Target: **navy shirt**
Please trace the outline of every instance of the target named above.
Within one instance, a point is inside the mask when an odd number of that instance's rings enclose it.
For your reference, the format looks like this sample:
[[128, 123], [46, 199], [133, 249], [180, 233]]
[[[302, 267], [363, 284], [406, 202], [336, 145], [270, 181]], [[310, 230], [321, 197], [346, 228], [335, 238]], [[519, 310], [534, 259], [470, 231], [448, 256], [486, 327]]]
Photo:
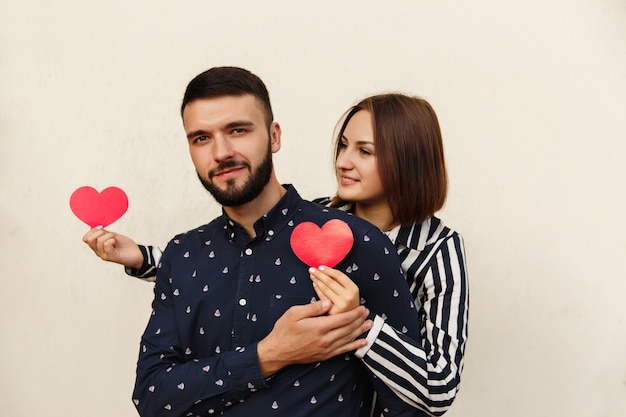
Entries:
[[374, 226], [352, 215], [302, 200], [294, 188], [289, 186], [286, 194], [272, 210], [254, 223], [256, 237], [251, 239], [243, 228], [224, 214], [206, 225], [177, 236], [168, 243], [157, 273], [153, 311], [141, 342], [133, 400], [141, 416], [187, 416], [221, 414], [231, 416], [363, 416], [368, 414], [373, 383], [383, 398], [382, 402], [392, 416], [407, 411], [408, 406], [394, 395], [384, 395], [384, 384], [368, 375], [362, 363], [350, 353], [323, 362], [288, 366], [266, 380], [261, 375], [256, 348], [258, 342], [270, 332], [277, 319], [291, 306], [308, 303], [316, 299], [307, 266], [298, 259], [290, 248], [289, 239], [294, 227], [302, 222], [309, 221], [321, 226], [329, 220], [339, 217], [351, 227], [354, 237], [354, 247], [336, 267], [351, 277], [359, 286], [362, 298], [372, 313], [384, 317], [393, 328], [406, 329], [406, 336], [418, 338], [419, 321], [412, 297], [407, 287], [396, 251], [389, 239]]

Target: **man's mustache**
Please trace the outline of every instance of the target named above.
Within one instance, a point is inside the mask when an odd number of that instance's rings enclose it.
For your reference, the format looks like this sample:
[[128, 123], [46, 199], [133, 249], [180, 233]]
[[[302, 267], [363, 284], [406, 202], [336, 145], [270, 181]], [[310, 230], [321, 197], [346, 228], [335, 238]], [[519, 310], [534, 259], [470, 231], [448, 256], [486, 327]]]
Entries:
[[223, 163], [208, 172], [208, 177], [210, 181], [215, 175], [217, 175], [224, 171], [229, 170], [235, 168], [244, 167], [249, 169], [250, 167], [249, 163], [245, 161], [238, 161], [232, 160]]

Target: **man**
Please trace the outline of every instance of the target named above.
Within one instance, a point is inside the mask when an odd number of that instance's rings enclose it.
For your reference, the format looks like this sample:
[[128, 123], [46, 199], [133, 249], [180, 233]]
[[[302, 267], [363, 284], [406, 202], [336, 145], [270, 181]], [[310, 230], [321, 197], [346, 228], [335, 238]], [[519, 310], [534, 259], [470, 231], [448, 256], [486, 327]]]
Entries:
[[[281, 127], [274, 121], [267, 90], [260, 79], [244, 69], [221, 66], [204, 72], [190, 82], [184, 96], [181, 111], [192, 160], [202, 184], [223, 207], [223, 214], [206, 225], [174, 237], [164, 251], [157, 274], [153, 311], [141, 342], [133, 400], [141, 416], [187, 416], [221, 414], [230, 416], [275, 415], [293, 416], [368, 415], [373, 385], [389, 415], [412, 414], [410, 407], [391, 394], [379, 380], [369, 377], [363, 365], [350, 355], [331, 356], [330, 351], [319, 353], [320, 362], [299, 364], [301, 354], [289, 346], [297, 330], [307, 331], [297, 319], [304, 316], [312, 317], [330, 309], [327, 302], [310, 303], [316, 299], [307, 268], [290, 249], [289, 240], [294, 227], [303, 222], [312, 222], [320, 226], [337, 217], [349, 225], [354, 236], [354, 246], [337, 268], [347, 272], [359, 286], [361, 294], [372, 311], [384, 316], [396, 328], [405, 328], [409, 337], [416, 337], [418, 320], [394, 247], [376, 227], [356, 217], [302, 200], [292, 186], [283, 187], [275, 177], [271, 156], [281, 148]], [[368, 311], [360, 306], [335, 327], [343, 329], [352, 321], [351, 333], [337, 349], [344, 349], [352, 339], [370, 326], [362, 321]], [[351, 347], [363, 346], [365, 341], [356, 341]]]

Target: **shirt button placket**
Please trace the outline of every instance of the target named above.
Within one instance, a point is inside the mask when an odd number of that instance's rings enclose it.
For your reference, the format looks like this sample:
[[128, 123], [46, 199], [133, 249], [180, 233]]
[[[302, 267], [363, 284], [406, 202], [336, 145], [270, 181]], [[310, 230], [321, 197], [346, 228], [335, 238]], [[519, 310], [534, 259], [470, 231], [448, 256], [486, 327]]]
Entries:
[[[247, 303], [247, 300], [244, 298], [240, 298], [238, 302], [240, 306], [244, 307]], [[253, 251], [251, 248], [246, 248], [244, 252], [247, 256], [248, 256], [252, 255]]]
[[239, 283], [236, 295], [235, 301], [239, 306], [235, 311], [234, 332], [232, 342], [234, 346], [245, 346], [249, 341], [246, 329], [249, 324], [248, 318], [249, 310], [248, 302], [250, 287], [249, 277], [253, 272], [254, 261], [252, 256], [254, 252], [252, 248], [246, 247], [243, 251], [240, 265], [239, 278], [238, 276]]

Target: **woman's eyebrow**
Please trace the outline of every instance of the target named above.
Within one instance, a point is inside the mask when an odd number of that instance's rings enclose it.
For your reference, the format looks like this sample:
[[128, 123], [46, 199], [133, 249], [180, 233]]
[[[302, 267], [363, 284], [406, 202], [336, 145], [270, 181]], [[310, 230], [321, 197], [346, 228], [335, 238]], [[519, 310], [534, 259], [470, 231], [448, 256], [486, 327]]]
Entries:
[[[368, 144], [370, 145], [374, 145], [374, 142], [372, 141], [361, 140], [357, 140], [355, 143], [358, 145], [364, 145]], [[342, 139], [349, 142], [348, 138], [344, 135], [342, 135]]]

